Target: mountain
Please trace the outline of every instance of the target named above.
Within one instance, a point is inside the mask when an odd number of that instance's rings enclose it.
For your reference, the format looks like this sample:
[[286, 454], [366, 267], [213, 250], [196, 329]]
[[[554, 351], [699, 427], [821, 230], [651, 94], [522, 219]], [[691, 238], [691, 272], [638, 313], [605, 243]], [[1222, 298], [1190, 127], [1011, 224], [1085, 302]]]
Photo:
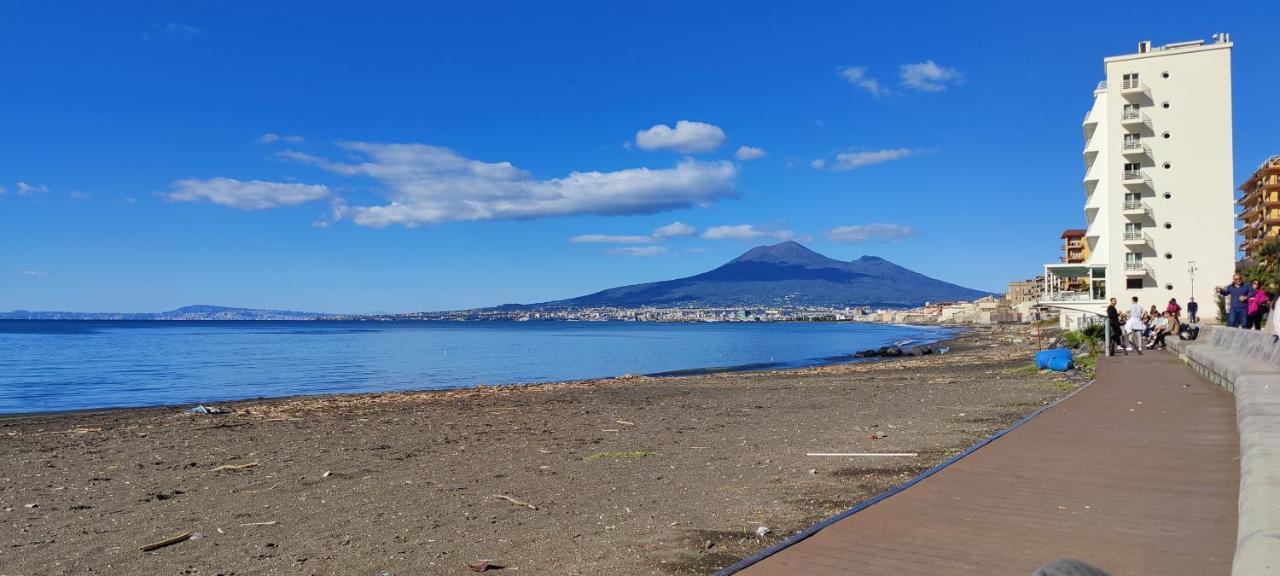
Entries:
[[171, 311], [152, 313], [91, 313], [48, 311], [31, 311], [19, 310], [11, 312], [0, 312], [0, 320], [312, 320], [326, 315], [316, 313], [281, 310], [268, 310], [201, 305], [194, 305], [179, 308]]
[[792, 241], [777, 244], [753, 248], [725, 265], [698, 275], [672, 280], [612, 288], [576, 298], [531, 305], [530, 308], [549, 309], [591, 307], [609, 307], [630, 308], [648, 306], [738, 307], [747, 306], [807, 306], [840, 307], [863, 305], [893, 307], [921, 306], [924, 302], [973, 300], [990, 294], [931, 278], [874, 256], [865, 256], [849, 262], [832, 259]]

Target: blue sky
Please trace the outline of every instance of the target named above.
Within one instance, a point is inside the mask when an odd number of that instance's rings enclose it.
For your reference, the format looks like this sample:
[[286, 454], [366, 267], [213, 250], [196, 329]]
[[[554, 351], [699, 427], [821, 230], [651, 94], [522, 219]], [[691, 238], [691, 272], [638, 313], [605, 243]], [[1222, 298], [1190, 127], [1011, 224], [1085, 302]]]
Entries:
[[755, 245], [793, 237], [836, 259], [875, 254], [941, 279], [995, 292], [1057, 258], [1061, 229], [1082, 226], [1081, 122], [1107, 55], [1132, 52], [1140, 39], [1169, 44], [1227, 31], [1233, 35], [1236, 182], [1280, 146], [1273, 94], [1280, 93], [1280, 52], [1263, 2], [1167, 2], [1132, 19], [1085, 16], [1121, 10], [1105, 3], [883, 3], [497, 2], [402, 6], [325, 2], [10, 2], [0, 15], [0, 308], [151, 312], [194, 303], [343, 312], [434, 310], [564, 298], [622, 284], [685, 276], [714, 267]]

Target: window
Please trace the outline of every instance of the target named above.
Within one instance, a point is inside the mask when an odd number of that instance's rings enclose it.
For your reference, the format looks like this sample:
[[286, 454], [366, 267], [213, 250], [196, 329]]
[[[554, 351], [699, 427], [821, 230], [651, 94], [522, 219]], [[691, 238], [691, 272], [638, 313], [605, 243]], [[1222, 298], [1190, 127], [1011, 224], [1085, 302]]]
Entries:
[[1171, 138], [1171, 133], [1166, 131], [1162, 135], [1164, 139], [1168, 139]]
[[1163, 164], [1163, 168], [1167, 170], [1167, 169], [1171, 169], [1172, 165], [1170, 164], [1172, 163], [1166, 162], [1164, 163]]
[[1126, 252], [1125, 257], [1126, 267], [1135, 266], [1142, 266], [1142, 259], [1143, 255], [1141, 253], [1133, 252]]
[[1171, 224], [1173, 223], [1167, 222], [1165, 223], [1164, 224], [1164, 228], [1168, 230], [1168, 229], [1172, 229], [1173, 225]]
[[1141, 278], [1130, 278], [1126, 280], [1126, 289], [1143, 289], [1144, 280]]
[[1132, 73], [1128, 74], [1124, 74], [1122, 78], [1122, 89], [1134, 89], [1140, 87], [1139, 77], [1139, 73]]
[[1164, 102], [1163, 102], [1161, 106], [1165, 109], [1169, 109], [1170, 107], [1170, 103], [1166, 101]]
[[1172, 194], [1169, 192], [1167, 192], [1163, 194], [1163, 197], [1166, 199], [1170, 199], [1172, 198]]
[[1170, 73], [1168, 71], [1164, 71], [1163, 73], [1162, 71], [1162, 78], [1164, 78], [1166, 79], [1170, 77]]
[[1140, 110], [1140, 104], [1125, 104], [1122, 113], [1122, 119], [1127, 120], [1139, 119], [1141, 115]]
[[1141, 143], [1141, 135], [1134, 133], [1128, 133], [1123, 135], [1124, 148], [1127, 149], [1140, 147]]

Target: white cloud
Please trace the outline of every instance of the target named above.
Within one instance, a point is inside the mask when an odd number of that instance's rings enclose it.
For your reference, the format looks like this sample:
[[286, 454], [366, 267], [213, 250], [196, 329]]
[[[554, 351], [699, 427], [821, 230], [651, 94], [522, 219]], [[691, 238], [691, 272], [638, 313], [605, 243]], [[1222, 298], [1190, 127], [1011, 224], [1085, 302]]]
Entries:
[[604, 234], [585, 234], [571, 237], [569, 242], [576, 243], [602, 243], [625, 244], [644, 244], [653, 242], [654, 238], [647, 236], [606, 235]]
[[674, 129], [661, 123], [646, 130], [638, 131], [635, 138], [636, 145], [642, 150], [670, 150], [687, 153], [710, 152], [722, 145], [726, 138], [724, 131], [718, 127], [707, 123], [679, 120]]
[[862, 225], [843, 226], [830, 229], [825, 233], [825, 237], [832, 242], [853, 244], [865, 242], [873, 239], [888, 242], [894, 242], [899, 241], [906, 237], [917, 234], [918, 230], [912, 227], [893, 224], [873, 223]]
[[270, 144], [278, 142], [291, 143], [300, 143], [306, 141], [302, 136], [292, 135], [282, 135], [274, 133], [265, 133], [258, 138], [259, 143]]
[[175, 181], [172, 185], [173, 191], [165, 195], [168, 200], [186, 202], [207, 200], [216, 204], [247, 210], [257, 210], [301, 204], [329, 197], [331, 192], [326, 186], [289, 183], [280, 183], [255, 180], [251, 181], [243, 181], [227, 178], [213, 178], [208, 180], [188, 179]]
[[33, 185], [23, 181], [16, 182], [17, 195], [27, 195], [47, 193], [50, 189], [45, 185]]
[[796, 238], [795, 234], [788, 230], [770, 230], [762, 229], [750, 224], [719, 226], [709, 228], [702, 234], [702, 238], [713, 240], [729, 239], [738, 240], [747, 240], [761, 238], [774, 238], [780, 240], [784, 240]]
[[825, 159], [815, 159], [809, 163], [812, 168], [816, 170], [820, 170], [825, 167], [826, 163]]
[[653, 231], [653, 238], [662, 239], [677, 237], [685, 237], [694, 235], [696, 232], [695, 228], [680, 221], [677, 221], [658, 228]]
[[839, 74], [845, 78], [848, 82], [877, 97], [887, 94], [887, 90], [883, 88], [878, 80], [867, 76], [867, 68], [860, 66], [851, 66], [839, 70]]
[[48, 272], [44, 271], [28, 270], [25, 270], [18, 272], [22, 275], [30, 277], [44, 277], [48, 275]]
[[740, 161], [749, 161], [765, 157], [767, 154], [763, 149], [744, 145], [739, 147], [735, 153], [735, 158]]
[[88, 199], [90, 195], [78, 190], [74, 190], [69, 193], [70, 197], [74, 200], [80, 201]]
[[900, 75], [903, 85], [920, 91], [937, 92], [945, 90], [949, 86], [961, 80], [963, 76], [957, 69], [939, 66], [932, 59], [921, 63], [900, 65]]
[[507, 162], [489, 163], [466, 158], [447, 148], [418, 144], [389, 144], [346, 142], [340, 147], [365, 158], [354, 163], [337, 162], [299, 152], [284, 152], [280, 156], [319, 166], [345, 176], [370, 176], [385, 185], [391, 201], [381, 206], [339, 206], [338, 215], [363, 226], [380, 227], [397, 224], [409, 227], [439, 222], [502, 219], [515, 219], [587, 214], [604, 215], [652, 214], [673, 209], [707, 205], [724, 198], [735, 196], [733, 185], [737, 169], [728, 161], [705, 162], [686, 159], [667, 169], [634, 168], [610, 172], [573, 172], [563, 178], [537, 179]]
[[831, 169], [840, 171], [856, 169], [862, 167], [906, 158], [918, 154], [915, 150], [904, 148], [888, 149], [874, 151], [841, 153], [836, 155], [836, 163]]
[[611, 249], [605, 253], [612, 255], [637, 256], [654, 256], [668, 253], [669, 249], [664, 246], [649, 246], [645, 247], [630, 247]]

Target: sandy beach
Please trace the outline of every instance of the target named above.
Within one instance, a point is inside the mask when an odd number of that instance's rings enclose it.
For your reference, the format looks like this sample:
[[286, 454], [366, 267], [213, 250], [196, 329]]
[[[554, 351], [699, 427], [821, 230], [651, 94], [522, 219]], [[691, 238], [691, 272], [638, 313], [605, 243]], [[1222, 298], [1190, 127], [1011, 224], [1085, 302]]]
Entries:
[[[1027, 369], [1037, 345], [1034, 327], [977, 328], [951, 341], [951, 353], [795, 370], [663, 378], [635, 378], [457, 391], [295, 398], [225, 404], [228, 415], [194, 415], [178, 407], [0, 418], [0, 575], [62, 574], [468, 574], [468, 565], [488, 560], [510, 574], [707, 574], [909, 478], [1081, 385], [1083, 375], [1040, 374]], [[918, 453], [915, 457], [817, 457], [814, 452]], [[144, 553], [139, 548], [189, 533], [191, 538]]]

